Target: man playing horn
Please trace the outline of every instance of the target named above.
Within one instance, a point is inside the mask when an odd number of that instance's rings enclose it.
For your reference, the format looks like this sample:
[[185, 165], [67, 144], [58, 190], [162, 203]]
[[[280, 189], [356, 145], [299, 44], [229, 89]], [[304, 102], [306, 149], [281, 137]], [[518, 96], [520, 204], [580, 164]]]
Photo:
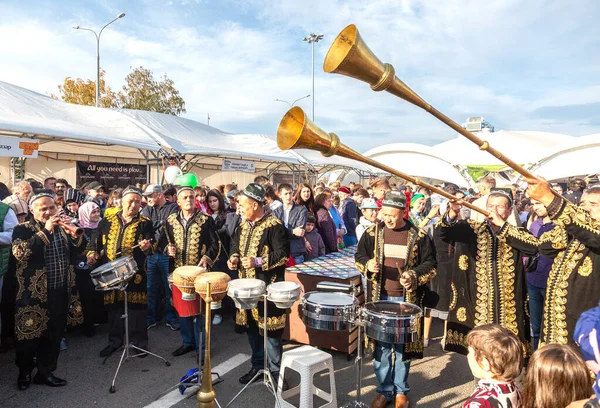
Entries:
[[[128, 309], [130, 338], [132, 343], [139, 348], [147, 349], [148, 343], [148, 335], [146, 325], [146, 319], [148, 298], [147, 291], [146, 256], [152, 252], [151, 241], [154, 235], [154, 231], [151, 220], [141, 215], [140, 210], [142, 195], [141, 190], [130, 185], [122, 192], [122, 209], [116, 213], [102, 219], [90, 242], [87, 260], [90, 265], [101, 265], [124, 256], [132, 255], [137, 265], [138, 270], [130, 280], [127, 287], [128, 295]], [[124, 293], [119, 290], [105, 291], [104, 302], [109, 309], [109, 343], [100, 353], [100, 357], [107, 357], [124, 345], [124, 323], [122, 316], [124, 312]]]
[[540, 253], [555, 259], [548, 278], [541, 332], [540, 347], [546, 344], [565, 344], [574, 342], [573, 335], [578, 318], [583, 312], [596, 306], [600, 300], [600, 187], [592, 187], [584, 191], [581, 196], [579, 207], [553, 194], [547, 181], [528, 179], [527, 195], [531, 198], [539, 201], [547, 208], [548, 214], [556, 225], [554, 229], [540, 236]]
[[[284, 280], [285, 267], [290, 255], [290, 243], [286, 228], [280, 220], [273, 215], [265, 213], [265, 187], [255, 183], [250, 183], [240, 194], [238, 204], [243, 220], [236, 232], [232, 242], [230, 256], [228, 263], [230, 270], [239, 270], [239, 278], [249, 278], [260, 279], [268, 285], [272, 283]], [[266, 333], [263, 321], [263, 305], [260, 301], [257, 307], [251, 310], [238, 310], [236, 316], [236, 331], [247, 333], [252, 352], [252, 369], [238, 380], [244, 385], [251, 381], [258, 371], [264, 367], [263, 336], [267, 335], [267, 351], [270, 370], [274, 380], [277, 384], [282, 353], [282, 336], [286, 321], [285, 310], [277, 308], [270, 300], [267, 305], [267, 311], [268, 315]]]
[[[177, 193], [177, 203], [182, 210], [172, 214], [168, 217], [159, 242], [159, 247], [166, 248], [167, 255], [173, 259], [171, 271], [179, 267], [189, 265], [210, 268], [218, 258], [220, 247], [213, 218], [195, 208], [195, 193], [191, 187], [181, 187]], [[179, 317], [180, 328], [183, 345], [173, 352], [172, 356], [180, 356], [194, 350], [199, 351], [200, 334], [204, 330], [203, 319], [199, 316]], [[194, 328], [194, 318], [196, 323]]]
[[537, 252], [538, 240], [525, 229], [516, 227], [507, 222], [512, 210], [512, 196], [500, 190], [490, 192], [485, 209], [490, 212], [490, 217], [482, 222], [471, 220], [456, 220], [462, 207], [458, 202], [450, 202], [448, 210], [442, 219], [441, 237], [445, 242], [455, 242], [455, 258], [456, 262], [453, 281], [456, 290], [452, 303], [456, 305], [450, 312], [447, 326], [445, 350], [461, 352], [466, 355], [468, 351], [467, 334], [474, 327], [485, 324], [496, 323], [510, 330], [521, 339], [524, 357], [528, 356], [531, 351], [526, 282], [522, 256], [534, 256]]
[[[73, 290], [75, 286], [75, 277], [72, 261], [78, 253], [83, 253], [87, 241], [84, 236], [74, 237], [58, 226], [60, 218], [56, 204], [51, 194], [43, 193], [31, 197], [30, 204], [33, 217], [27, 222], [17, 225], [13, 231], [13, 239], [12, 254], [16, 263], [16, 279], [17, 283], [15, 305], [16, 363], [19, 368], [18, 388], [25, 391], [31, 383], [31, 372], [36, 365], [38, 370], [34, 380], [35, 384], [44, 384], [55, 387], [67, 385], [66, 380], [54, 376], [60, 349], [60, 344], [69, 316], [82, 321], [82, 312], [80, 303], [74, 303]], [[69, 303], [74, 304], [73, 311], [69, 312]], [[37, 356], [37, 362], [33, 359]]]
[[[422, 306], [424, 286], [436, 273], [435, 250], [428, 235], [409, 221], [404, 219], [406, 207], [406, 197], [404, 193], [394, 191], [385, 193], [380, 214], [383, 220], [367, 228], [360, 240], [355, 257], [356, 267], [364, 274], [368, 281], [367, 298], [369, 302], [383, 300], [404, 301]], [[406, 408], [410, 405], [406, 395], [409, 391], [408, 378], [411, 360], [423, 357], [422, 317], [417, 320], [418, 340], [409, 344], [394, 344], [376, 341], [369, 346], [374, 349], [374, 370], [379, 384], [377, 388], [378, 395], [370, 407], [382, 408], [394, 399], [396, 408]]]

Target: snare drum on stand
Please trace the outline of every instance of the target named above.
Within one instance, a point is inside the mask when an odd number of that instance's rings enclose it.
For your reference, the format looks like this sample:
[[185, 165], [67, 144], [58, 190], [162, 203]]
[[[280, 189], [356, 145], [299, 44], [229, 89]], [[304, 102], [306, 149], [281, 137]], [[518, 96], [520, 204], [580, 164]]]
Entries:
[[116, 289], [121, 285], [126, 284], [130, 278], [134, 276], [138, 269], [138, 267], [132, 255], [121, 257], [116, 259], [96, 268], [90, 272], [90, 277], [96, 289], [100, 291], [108, 291]]

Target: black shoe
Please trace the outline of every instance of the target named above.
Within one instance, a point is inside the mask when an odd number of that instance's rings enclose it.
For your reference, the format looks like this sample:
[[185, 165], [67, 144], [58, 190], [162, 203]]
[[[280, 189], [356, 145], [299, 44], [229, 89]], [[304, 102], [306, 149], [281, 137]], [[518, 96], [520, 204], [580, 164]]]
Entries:
[[103, 349], [100, 353], [100, 357], [107, 357], [109, 356], [117, 350], [119, 349], [109, 345]]
[[187, 346], [183, 345], [173, 352], [172, 353], [173, 356], [177, 357], [188, 353], [196, 349], [195, 348], [194, 346]]
[[241, 384], [248, 384], [255, 376], [259, 370], [258, 370], [253, 367], [252, 367], [250, 371], [248, 373], [238, 379]]
[[49, 374], [45, 376], [41, 376], [38, 371], [34, 378], [34, 383], [40, 385], [44, 384], [53, 387], [58, 387], [65, 386], [67, 385], [67, 381], [63, 379], [56, 377], [53, 373], [49, 373]]
[[24, 373], [20, 373], [17, 380], [18, 389], [22, 391], [27, 389], [30, 386], [31, 382], [31, 372], [26, 372]]

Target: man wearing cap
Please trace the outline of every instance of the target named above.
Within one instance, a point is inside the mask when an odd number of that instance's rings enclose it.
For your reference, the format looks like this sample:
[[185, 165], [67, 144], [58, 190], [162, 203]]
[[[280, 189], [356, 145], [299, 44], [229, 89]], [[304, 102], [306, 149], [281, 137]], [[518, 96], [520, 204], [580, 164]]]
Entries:
[[161, 292], [161, 285], [165, 294], [165, 315], [166, 325], [173, 330], [179, 330], [179, 321], [177, 313], [172, 304], [168, 280], [169, 268], [169, 257], [165, 254], [166, 247], [160, 242], [160, 237], [169, 216], [178, 212], [179, 209], [176, 203], [167, 201], [164, 194], [161, 186], [157, 184], [149, 184], [143, 194], [146, 199], [148, 204], [142, 209], [142, 215], [151, 220], [155, 236], [155, 240], [158, 244], [156, 252], [147, 258], [148, 308], [147, 325], [149, 329], [156, 326]]
[[106, 206], [104, 199], [105, 191], [104, 186], [100, 183], [96, 181], [88, 183], [87, 187], [88, 193], [86, 197], [86, 202], [90, 201], [94, 201], [100, 206], [101, 210], [104, 210]]
[[531, 354], [530, 333], [527, 299], [527, 287], [523, 262], [523, 257], [538, 254], [538, 241], [528, 230], [510, 224], [507, 220], [512, 212], [512, 196], [501, 189], [488, 194], [486, 209], [491, 215], [481, 223], [473, 220], [457, 220], [462, 206], [457, 202], [450, 202], [446, 213], [442, 218], [441, 239], [446, 242], [454, 242], [455, 248], [454, 256], [455, 262], [453, 280], [456, 302], [454, 309], [449, 312], [445, 343], [445, 350], [468, 354], [467, 334], [474, 327], [492, 323], [499, 324], [511, 331], [521, 339], [524, 358]]
[[303, 263], [306, 252], [306, 247], [304, 239], [307, 214], [307, 208], [303, 205], [296, 204], [293, 200], [293, 187], [287, 183], [283, 183], [278, 186], [278, 194], [282, 202], [282, 205], [273, 210], [272, 214], [282, 222], [287, 230], [290, 243], [290, 254], [293, 258], [296, 264]]
[[[368, 302], [384, 300], [408, 302], [422, 307], [424, 285], [436, 274], [435, 250], [428, 235], [409, 221], [404, 219], [406, 208], [406, 197], [403, 192], [393, 191], [387, 193], [382, 201], [382, 208], [380, 212], [382, 219], [366, 229], [359, 242], [355, 258], [355, 264], [368, 280], [367, 297]], [[422, 317], [416, 320], [417, 340], [405, 345], [370, 341], [369, 347], [374, 353], [374, 371], [379, 384], [377, 388], [377, 396], [370, 407], [383, 408], [392, 400], [397, 408], [408, 408], [409, 402], [406, 395], [410, 390], [408, 379], [410, 360], [423, 358]]]
[[[209, 269], [219, 256], [220, 247], [213, 218], [195, 208], [195, 195], [192, 187], [181, 187], [177, 193], [177, 203], [181, 210], [168, 216], [165, 226], [162, 230], [158, 246], [165, 249], [165, 254], [174, 259], [173, 266], [169, 271], [173, 272], [176, 268], [183, 266], [200, 266]], [[194, 350], [199, 351], [199, 335], [203, 328], [202, 319], [198, 316], [180, 317], [179, 321], [183, 345], [173, 352], [173, 356], [179, 356]], [[194, 328], [194, 319], [196, 319], [196, 325]]]
[[37, 365], [38, 370], [33, 382], [56, 387], [66, 385], [66, 381], [54, 376], [60, 349], [60, 343], [66, 327], [68, 314], [79, 314], [74, 318], [82, 318], [80, 303], [75, 304], [74, 310], [69, 311], [69, 305], [74, 299], [69, 296], [75, 284], [72, 260], [79, 253], [84, 252], [87, 241], [84, 236], [73, 237], [58, 225], [60, 218], [54, 199], [50, 193], [42, 193], [31, 197], [30, 204], [32, 217], [28, 222], [15, 226], [12, 237], [13, 241], [12, 252], [16, 266], [16, 278], [17, 282], [15, 308], [16, 364], [20, 368], [17, 383], [19, 390], [25, 390], [30, 386], [32, 369]]
[[[142, 191], [130, 185], [122, 193], [122, 209], [102, 219], [90, 242], [87, 255], [88, 264], [92, 266], [99, 266], [119, 258], [131, 255], [135, 261], [138, 269], [127, 285], [130, 340], [134, 345], [147, 350], [148, 338], [146, 325], [147, 307], [148, 302], [147, 289], [146, 257], [152, 253], [151, 240], [155, 239], [152, 222], [140, 213]], [[123, 292], [116, 290], [105, 292], [104, 303], [109, 309], [109, 344], [100, 353], [100, 357], [107, 357], [122, 346], [124, 341], [124, 323], [122, 317], [124, 310], [124, 297]]]
[[356, 233], [356, 229], [358, 222], [358, 209], [355, 201], [351, 197], [351, 190], [346, 185], [339, 188], [338, 192], [340, 199], [340, 216], [341, 214], [347, 232], [343, 236], [344, 246], [349, 246], [356, 245], [358, 241]]
[[[270, 214], [266, 214], [264, 206], [265, 187], [255, 183], [251, 183], [241, 192], [238, 204], [243, 220], [233, 239], [228, 264], [230, 269], [239, 271], [239, 278], [253, 278], [263, 280], [267, 285], [284, 279], [285, 266], [290, 255], [290, 245], [286, 228], [278, 218]], [[236, 316], [236, 331], [247, 333], [252, 352], [252, 367], [250, 371], [239, 379], [240, 383], [247, 384], [264, 365], [263, 338], [265, 331], [263, 320], [263, 304], [259, 302], [258, 307], [251, 310], [238, 310]], [[268, 317], [266, 331], [268, 348], [267, 352], [271, 372], [276, 382], [278, 378], [282, 352], [282, 342], [281, 338], [286, 322], [285, 310], [277, 308], [274, 303], [269, 301], [267, 307]]]

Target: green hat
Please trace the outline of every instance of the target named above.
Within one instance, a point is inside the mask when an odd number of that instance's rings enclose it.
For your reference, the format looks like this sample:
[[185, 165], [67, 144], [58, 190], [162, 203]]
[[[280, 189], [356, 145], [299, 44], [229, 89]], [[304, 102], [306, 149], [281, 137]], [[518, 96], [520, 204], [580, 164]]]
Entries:
[[415, 203], [418, 199], [424, 198], [426, 197], [422, 194], [415, 194], [411, 199], [410, 203], [411, 207], [413, 207]]
[[251, 183], [240, 193], [256, 201], [261, 204], [264, 204], [265, 188], [259, 184], [255, 183]]
[[390, 191], [386, 193], [386, 194], [382, 202], [382, 206], [386, 206], [403, 210], [406, 208], [406, 197], [403, 192], [395, 191]]

